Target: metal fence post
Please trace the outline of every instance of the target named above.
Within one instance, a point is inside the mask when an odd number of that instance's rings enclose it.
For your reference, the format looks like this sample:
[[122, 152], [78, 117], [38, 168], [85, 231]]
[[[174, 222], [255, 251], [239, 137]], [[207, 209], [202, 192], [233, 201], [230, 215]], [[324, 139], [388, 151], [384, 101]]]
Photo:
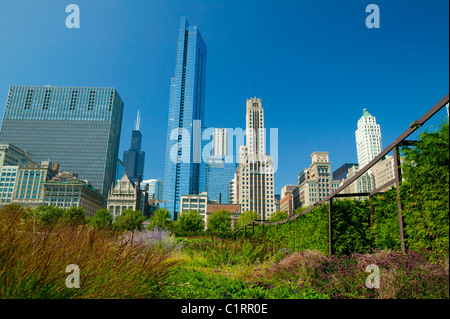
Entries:
[[329, 222], [329, 257], [331, 257], [332, 253], [332, 198], [330, 198], [329, 201], [329, 212], [328, 216]]
[[399, 216], [399, 225], [401, 244], [401, 252], [404, 253], [406, 252], [405, 246], [404, 233], [404, 226], [402, 214], [402, 210], [401, 197], [400, 191], [401, 175], [400, 160], [399, 147], [395, 145], [394, 150], [394, 162], [395, 180], [397, 196], [398, 218]]

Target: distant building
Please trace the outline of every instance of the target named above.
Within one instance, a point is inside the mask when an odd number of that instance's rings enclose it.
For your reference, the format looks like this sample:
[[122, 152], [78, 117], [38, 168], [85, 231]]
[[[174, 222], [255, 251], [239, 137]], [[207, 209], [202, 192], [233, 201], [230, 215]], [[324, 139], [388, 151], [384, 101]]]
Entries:
[[181, 195], [180, 200], [180, 208], [181, 210], [180, 215], [184, 212], [195, 211], [199, 212], [203, 217], [206, 226], [207, 218], [207, 214], [206, 216], [207, 210], [208, 196], [207, 192], [203, 192], [199, 194], [183, 195]]
[[292, 216], [294, 212], [294, 208], [293, 195], [291, 191], [290, 193], [286, 193], [286, 194], [280, 201], [280, 208], [279, 210], [283, 212], [287, 212], [289, 216]]
[[93, 188], [89, 182], [80, 180], [78, 179], [76, 174], [68, 172], [62, 172], [55, 176], [50, 180], [44, 183], [44, 206], [53, 206], [66, 209], [72, 207], [80, 207], [84, 209], [87, 217], [92, 217], [96, 212], [98, 210], [103, 208], [105, 203], [105, 197], [97, 190]]
[[224, 210], [228, 211], [230, 214], [231, 219], [233, 228], [237, 221], [237, 220], [242, 212], [241, 211], [241, 205], [239, 204], [224, 204], [208, 203], [207, 205], [206, 220], [205, 226], [207, 227], [207, 221], [211, 215], [211, 214], [215, 212], [215, 211]]
[[364, 108], [362, 117], [358, 121], [357, 125], [357, 129], [355, 132], [357, 150], [358, 164], [361, 170], [373, 159], [382, 151], [382, 146], [380, 126], [376, 121], [376, 118], [369, 113]]
[[134, 130], [132, 132], [132, 136], [131, 147], [128, 151], [124, 151], [123, 162], [125, 167], [125, 171], [127, 175], [132, 182], [137, 183], [140, 175], [141, 180], [144, 175], [145, 152], [141, 151], [141, 146], [142, 134], [140, 131], [140, 116], [138, 110], [137, 118], [135, 124]]
[[14, 188], [16, 183], [19, 166], [2, 166], [0, 169], [0, 207], [9, 204], [12, 200]]
[[280, 211], [280, 194], [276, 194], [274, 195], [275, 207], [275, 211]]
[[58, 162], [64, 171], [76, 172], [80, 178], [91, 181], [94, 188], [101, 189], [102, 194], [106, 196], [109, 187], [115, 180], [123, 111], [123, 103], [115, 88], [82, 87], [58, 87], [47, 85], [45, 86], [11, 86], [9, 90], [0, 132], [0, 141], [13, 144], [20, 149], [32, 153], [36, 162], [47, 161]]
[[[164, 207], [168, 209], [174, 219], [181, 210], [180, 205], [180, 196], [186, 194], [198, 194], [201, 188], [200, 174], [202, 158], [201, 137], [201, 128], [204, 123], [205, 105], [206, 75], [207, 47], [197, 26], [190, 26], [186, 18], [181, 16], [178, 34], [178, 42], [176, 59], [175, 76], [171, 79], [166, 141], [164, 186], [163, 191]], [[186, 161], [183, 156], [189, 157]]]
[[40, 165], [34, 164], [19, 166], [18, 172], [11, 203], [15, 203], [25, 207], [35, 207], [44, 205], [44, 183], [48, 181], [59, 173], [59, 164], [55, 163], [51, 163], [48, 161], [42, 161]]
[[298, 185], [285, 185], [282, 189], [281, 191], [280, 198], [283, 199], [287, 193], [291, 193], [295, 190], [294, 189], [298, 187]]
[[232, 220], [232, 225], [233, 225], [241, 213], [241, 204], [220, 204], [208, 200], [208, 192], [203, 192], [199, 194], [183, 195], [181, 197], [181, 215], [184, 212], [195, 211], [199, 212], [202, 216], [205, 223], [205, 230], [207, 226], [207, 221], [211, 214], [216, 211], [223, 209], [230, 212]]
[[14, 166], [32, 164], [37, 164], [33, 162], [33, 156], [32, 154], [17, 147], [10, 143], [0, 143], [0, 169], [4, 166]]
[[157, 179], [150, 179], [142, 181], [141, 185], [143, 186], [148, 185], [148, 194], [149, 200], [154, 199], [152, 200], [158, 201], [162, 201], [162, 193], [163, 183], [161, 180]]
[[274, 195], [274, 174], [273, 157], [269, 156], [265, 151], [264, 109], [262, 107], [262, 101], [258, 98], [252, 98], [247, 100], [246, 105], [246, 144], [241, 146], [239, 151], [238, 184], [238, 203], [240, 203], [243, 211], [253, 211], [257, 212], [261, 219], [265, 220], [275, 211], [276, 205]]
[[[366, 193], [370, 193], [374, 189], [375, 189], [374, 185], [373, 174], [368, 172], [359, 177], [359, 178], [352, 183], [341, 191], [341, 194]], [[349, 168], [348, 173], [348, 177], [340, 182], [340, 186], [344, 184], [347, 180], [351, 178], [359, 172], [359, 164]], [[353, 199], [364, 200], [365, 197], [358, 196], [356, 197], [348, 197], [348, 199]]]
[[129, 209], [134, 210], [141, 210], [141, 202], [142, 191], [139, 186], [132, 182], [125, 173], [121, 179], [116, 185], [112, 185], [107, 198], [107, 208], [112, 214], [114, 219], [121, 215], [124, 211]]
[[385, 158], [381, 160], [372, 167], [372, 172], [374, 179], [374, 184], [375, 184], [373, 188], [377, 188], [381, 187], [395, 178], [395, 174], [394, 157], [392, 156], [386, 156]]
[[308, 207], [322, 200], [328, 196], [339, 187], [341, 181], [332, 180], [331, 175], [331, 163], [329, 160], [329, 152], [313, 152], [311, 156], [312, 159], [312, 163], [309, 168], [304, 169], [298, 176], [299, 186], [293, 191], [294, 203], [294, 210], [300, 207]]
[[349, 177], [348, 176], [349, 169], [353, 167], [359, 165], [356, 163], [346, 163], [344, 164], [333, 172], [333, 180], [339, 180], [341, 181]]

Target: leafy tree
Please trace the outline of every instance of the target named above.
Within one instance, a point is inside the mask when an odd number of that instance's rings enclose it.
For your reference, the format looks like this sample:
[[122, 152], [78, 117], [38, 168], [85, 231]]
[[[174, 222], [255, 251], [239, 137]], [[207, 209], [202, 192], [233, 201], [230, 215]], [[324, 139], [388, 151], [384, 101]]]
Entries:
[[121, 215], [117, 217], [117, 218], [113, 224], [114, 229], [121, 230], [141, 230], [143, 225], [142, 224], [145, 219], [140, 210], [136, 210], [128, 209], [124, 211], [123, 211]]
[[155, 228], [170, 229], [172, 225], [173, 221], [169, 210], [162, 208], [158, 208], [153, 214], [150, 218], [148, 228]]
[[287, 212], [279, 211], [276, 212], [271, 214], [268, 220], [272, 222], [276, 222], [280, 221], [285, 220], [289, 217]]
[[200, 232], [204, 230], [205, 225], [203, 217], [198, 211], [188, 211], [190, 212], [185, 212], [181, 213], [177, 221], [177, 229], [181, 231], [188, 232]]
[[91, 225], [95, 226], [100, 229], [109, 229], [112, 227], [113, 217], [111, 213], [108, 209], [101, 209], [96, 211], [96, 212], [93, 216], [88, 219], [88, 223]]
[[35, 208], [35, 211], [37, 219], [38, 219], [44, 223], [44, 225], [49, 226], [57, 224], [63, 216], [63, 214], [64, 210], [61, 208], [53, 206], [39, 206]]
[[84, 209], [81, 207], [72, 206], [70, 208], [63, 210], [62, 218], [65, 223], [69, 225], [80, 225], [85, 223], [86, 219], [86, 215]]
[[211, 232], [230, 232], [231, 230], [231, 217], [230, 213], [226, 210], [225, 211], [224, 209], [213, 212], [207, 221], [207, 230]]
[[235, 227], [236, 229], [241, 227], [250, 222], [254, 220], [256, 220], [260, 219], [258, 213], [253, 211], [246, 211], [239, 215]]

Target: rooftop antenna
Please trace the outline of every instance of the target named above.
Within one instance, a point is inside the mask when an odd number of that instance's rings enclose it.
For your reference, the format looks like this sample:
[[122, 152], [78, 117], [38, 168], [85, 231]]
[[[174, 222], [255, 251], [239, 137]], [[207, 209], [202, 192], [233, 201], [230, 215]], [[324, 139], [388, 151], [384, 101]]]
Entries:
[[139, 109], [137, 113], [137, 118], [135, 122], [135, 128], [133, 128], [137, 131], [141, 130], [140, 129], [140, 114]]

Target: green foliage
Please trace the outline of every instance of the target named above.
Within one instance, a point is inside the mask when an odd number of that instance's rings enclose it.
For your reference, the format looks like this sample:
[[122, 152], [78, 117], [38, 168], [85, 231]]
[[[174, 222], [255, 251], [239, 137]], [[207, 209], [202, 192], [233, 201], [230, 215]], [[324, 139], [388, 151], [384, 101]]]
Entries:
[[399, 222], [397, 203], [397, 196], [396, 189], [392, 189], [382, 193], [378, 194], [373, 197], [373, 207], [374, 209], [372, 234], [373, 238], [373, 246], [381, 249], [400, 250], [400, 245]]
[[213, 212], [209, 217], [207, 221], [207, 231], [212, 232], [230, 232], [231, 230], [231, 216], [229, 212], [224, 209]]
[[123, 211], [121, 215], [117, 217], [118, 218], [114, 221], [113, 226], [116, 230], [141, 230], [142, 228], [142, 224], [145, 219], [145, 218], [139, 210], [138, 211], [130, 209], [126, 209], [128, 210]]
[[448, 255], [449, 239], [449, 128], [448, 118], [443, 123], [435, 132], [425, 132], [421, 134], [419, 139], [414, 147], [403, 149], [404, 161], [402, 167], [405, 179], [401, 187], [406, 242], [407, 248], [415, 250], [425, 247], [434, 251], [439, 254], [444, 253]]
[[241, 227], [250, 222], [254, 220], [258, 220], [259, 218], [259, 216], [257, 212], [251, 211], [246, 211], [239, 215], [235, 227], [236, 229]]
[[172, 225], [173, 221], [169, 210], [162, 208], [158, 208], [153, 214], [150, 218], [148, 228], [153, 228], [170, 229]]
[[98, 228], [99, 229], [111, 229], [113, 220], [113, 217], [111, 213], [108, 209], [101, 209], [96, 211], [96, 212], [92, 217], [88, 218], [88, 223]]
[[318, 293], [312, 289], [293, 284], [272, 285], [261, 281], [252, 281], [246, 282], [239, 279], [234, 280], [222, 275], [211, 274], [193, 269], [187, 269], [183, 267], [176, 267], [165, 281], [165, 298], [178, 299], [329, 299], [327, 295]]
[[289, 217], [287, 212], [278, 211], [276, 212], [271, 214], [268, 220], [272, 222], [276, 222], [285, 220]]
[[35, 208], [35, 211], [37, 219], [41, 221], [44, 225], [48, 226], [52, 226], [58, 223], [63, 216], [63, 214], [64, 210], [62, 208], [51, 206], [40, 206]]
[[80, 225], [85, 223], [86, 221], [86, 217], [84, 209], [80, 207], [73, 206], [69, 208], [64, 210], [63, 213], [62, 217], [64, 222], [68, 225]]
[[198, 211], [190, 211], [188, 212], [182, 212], [179, 217], [177, 221], [176, 229], [183, 232], [200, 232], [204, 230], [205, 225], [203, 217]]

